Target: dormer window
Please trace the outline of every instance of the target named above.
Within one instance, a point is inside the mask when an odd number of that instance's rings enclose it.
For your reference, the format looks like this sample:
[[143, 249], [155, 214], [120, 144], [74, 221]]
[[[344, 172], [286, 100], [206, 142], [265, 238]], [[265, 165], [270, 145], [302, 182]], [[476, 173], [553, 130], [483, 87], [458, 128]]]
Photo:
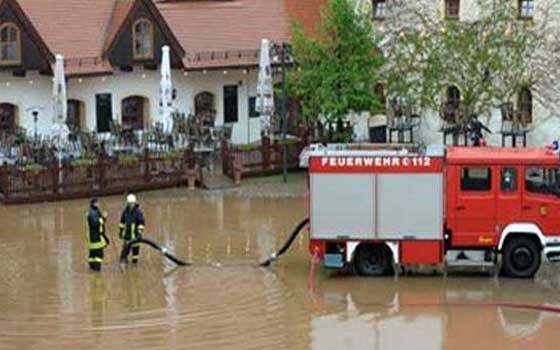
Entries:
[[0, 28], [0, 64], [4, 65], [21, 64], [21, 52], [20, 33], [19, 29], [15, 24], [11, 23], [4, 23]]
[[133, 55], [134, 59], [152, 59], [154, 56], [154, 52], [153, 48], [154, 44], [153, 23], [147, 19], [143, 18], [134, 22], [132, 35], [133, 41]]

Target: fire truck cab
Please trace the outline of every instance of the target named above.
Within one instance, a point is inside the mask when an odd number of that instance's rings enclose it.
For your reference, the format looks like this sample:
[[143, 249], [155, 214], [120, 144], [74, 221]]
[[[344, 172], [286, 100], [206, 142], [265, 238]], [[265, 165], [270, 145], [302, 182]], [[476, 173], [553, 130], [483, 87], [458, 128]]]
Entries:
[[396, 265], [499, 266], [504, 274], [511, 277], [530, 278], [538, 271], [543, 257], [551, 261], [560, 260], [560, 162], [558, 155], [543, 148], [530, 148], [456, 147], [430, 146], [419, 152], [395, 149], [379, 149], [375, 150], [353, 149], [351, 145], [314, 145], [302, 153], [300, 164], [309, 168], [310, 252], [322, 258], [327, 267], [336, 268], [352, 265], [359, 274], [372, 276], [390, 273]]

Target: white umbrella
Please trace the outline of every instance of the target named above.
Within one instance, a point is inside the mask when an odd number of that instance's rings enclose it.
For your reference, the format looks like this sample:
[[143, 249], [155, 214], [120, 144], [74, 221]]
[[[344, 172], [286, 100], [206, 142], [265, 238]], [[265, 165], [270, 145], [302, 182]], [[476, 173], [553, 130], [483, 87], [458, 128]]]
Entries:
[[161, 71], [160, 72], [161, 76], [160, 85], [160, 109], [161, 121], [163, 125], [164, 132], [169, 133], [173, 130], [173, 120], [172, 115], [173, 111], [172, 86], [170, 56], [170, 50], [169, 46], [163, 46], [162, 51]]
[[59, 152], [59, 157], [61, 157], [62, 149], [67, 145], [70, 132], [66, 123], [67, 113], [67, 101], [66, 86], [64, 68], [64, 58], [60, 55], [56, 55], [56, 59], [53, 82], [53, 93], [52, 97], [53, 101], [53, 125], [51, 129], [51, 134], [53, 143]]
[[[56, 55], [56, 59], [53, 82], [53, 125], [51, 129], [52, 144], [56, 147], [56, 151], [59, 167], [61, 169], [63, 153], [68, 144], [70, 131], [66, 123], [67, 111], [67, 103], [66, 86], [64, 68], [64, 58], [60, 55]], [[59, 183], [62, 183], [63, 176], [62, 171], [59, 171]]]
[[260, 117], [261, 123], [261, 131], [268, 135], [270, 128], [270, 117], [274, 111], [273, 84], [271, 72], [270, 55], [270, 41], [264, 38], [261, 42], [261, 46], [259, 66], [259, 72], [257, 86], [256, 111], [262, 116]]

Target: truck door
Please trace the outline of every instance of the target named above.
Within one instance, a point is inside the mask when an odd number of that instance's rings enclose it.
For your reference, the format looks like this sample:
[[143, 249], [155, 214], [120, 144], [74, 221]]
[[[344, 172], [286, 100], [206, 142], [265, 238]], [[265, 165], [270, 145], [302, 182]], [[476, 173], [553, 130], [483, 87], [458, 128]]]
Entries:
[[548, 235], [560, 233], [560, 168], [551, 166], [530, 166], [525, 168], [525, 180], [522, 204], [522, 214], [521, 216], [523, 221], [536, 223], [543, 232]]
[[500, 173], [499, 186], [499, 190], [497, 194], [497, 210], [498, 224], [497, 231], [501, 232], [506, 225], [512, 222], [519, 221], [521, 216], [521, 208], [522, 176], [522, 168], [514, 166], [506, 165], [499, 168]]
[[490, 246], [494, 245], [497, 239], [496, 226], [496, 189], [498, 181], [494, 179], [498, 168], [487, 165], [466, 165], [458, 167], [459, 175], [459, 180], [455, 183], [459, 187], [456, 191], [457, 195], [454, 207], [448, 208], [454, 211], [455, 217], [454, 224], [452, 228], [452, 245], [458, 247], [467, 247]]

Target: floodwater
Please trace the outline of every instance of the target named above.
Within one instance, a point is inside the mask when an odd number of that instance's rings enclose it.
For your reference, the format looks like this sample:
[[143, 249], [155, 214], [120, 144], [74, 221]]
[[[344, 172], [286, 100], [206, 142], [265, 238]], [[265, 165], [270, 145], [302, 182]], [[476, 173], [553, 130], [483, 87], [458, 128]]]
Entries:
[[[114, 242], [106, 250], [105, 270], [100, 274], [88, 272], [84, 236], [84, 216], [87, 200], [48, 204], [0, 207], [0, 349], [304, 349], [558, 349], [560, 340], [560, 313], [495, 306], [492, 302], [560, 306], [560, 287], [551, 281], [559, 278], [553, 267], [545, 267], [549, 272], [532, 281], [489, 278], [483, 275], [421, 276], [373, 279], [336, 275], [320, 270], [316, 276], [315, 291], [308, 290], [309, 255], [306, 250], [306, 236], [298, 239], [290, 251], [269, 269], [256, 267], [257, 261], [282, 243], [293, 226], [305, 215], [306, 200], [297, 196], [255, 196], [176, 189], [139, 194], [147, 220], [147, 235], [162, 243], [179, 256], [195, 262], [192, 267], [173, 269], [173, 265], [149, 248], [143, 247], [140, 265], [123, 271], [118, 266], [118, 243]], [[114, 239], [123, 197], [102, 198], [101, 203], [110, 213], [109, 234]]]

